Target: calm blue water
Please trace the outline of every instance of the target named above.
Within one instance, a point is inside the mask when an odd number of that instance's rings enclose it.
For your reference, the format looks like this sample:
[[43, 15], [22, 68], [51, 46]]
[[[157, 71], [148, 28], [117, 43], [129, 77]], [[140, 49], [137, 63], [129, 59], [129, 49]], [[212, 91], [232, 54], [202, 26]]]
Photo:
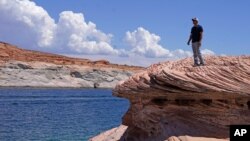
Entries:
[[84, 141], [97, 134], [108, 129], [118, 126], [121, 122], [121, 118], [128, 108], [128, 100], [118, 98], [111, 96], [111, 90], [105, 89], [34, 89], [14, 88], [16, 89], [8, 88], [0, 88], [0, 141], [25, 141], [29, 140], [36, 141]]

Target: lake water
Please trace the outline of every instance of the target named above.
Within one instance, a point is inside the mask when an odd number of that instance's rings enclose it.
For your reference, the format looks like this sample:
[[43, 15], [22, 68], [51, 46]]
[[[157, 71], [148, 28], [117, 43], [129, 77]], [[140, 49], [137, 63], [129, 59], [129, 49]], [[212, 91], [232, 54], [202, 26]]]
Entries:
[[128, 101], [124, 99], [118, 98], [112, 96], [112, 90], [106, 89], [48, 89], [12, 88], [0, 88], [0, 141], [25, 141], [29, 140], [36, 141], [86, 141], [91, 137], [101, 132], [117, 126], [121, 124], [121, 118], [127, 110], [129, 105]]

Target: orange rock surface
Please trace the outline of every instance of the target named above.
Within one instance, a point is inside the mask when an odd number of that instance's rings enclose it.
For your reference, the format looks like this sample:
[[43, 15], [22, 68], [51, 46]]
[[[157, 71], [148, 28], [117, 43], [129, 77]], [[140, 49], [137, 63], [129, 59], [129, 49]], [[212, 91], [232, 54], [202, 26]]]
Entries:
[[73, 58], [67, 57], [65, 56], [48, 53], [23, 49], [17, 47], [7, 43], [1, 42], [0, 43], [0, 63], [4, 63], [11, 60], [27, 62], [42, 62], [51, 63], [59, 65], [78, 65], [82, 66], [99, 67], [105, 67], [118, 69], [122, 69], [132, 71], [137, 71], [145, 68], [140, 67], [123, 65], [113, 64], [106, 60], [92, 61], [87, 59]]
[[130, 101], [130, 108], [123, 117], [122, 124], [128, 126], [120, 141], [147, 141], [182, 140], [180, 136], [202, 137], [206, 138], [186, 138], [186, 140], [205, 140], [209, 138], [225, 139], [229, 139], [229, 125], [234, 124], [250, 124], [250, 56], [230, 56], [224, 57], [214, 56], [206, 57], [206, 66], [192, 67], [193, 60], [190, 58], [151, 65], [148, 69], [140, 73], [135, 74], [127, 80], [119, 83], [113, 91], [113, 95], [126, 98]]

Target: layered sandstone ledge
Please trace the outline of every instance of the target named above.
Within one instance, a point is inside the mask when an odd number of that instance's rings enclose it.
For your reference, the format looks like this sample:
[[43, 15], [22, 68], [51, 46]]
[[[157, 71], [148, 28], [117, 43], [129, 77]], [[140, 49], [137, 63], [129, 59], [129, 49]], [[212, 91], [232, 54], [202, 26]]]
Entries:
[[1, 66], [0, 67], [0, 86], [3, 87], [57, 87], [80, 88], [114, 88], [117, 83], [122, 80], [129, 78], [134, 72], [132, 71], [103, 67], [77, 66], [79, 65], [57, 65], [49, 63], [39, 62], [30, 62], [12, 61], [10, 61]]
[[135, 74], [127, 80], [119, 83], [113, 91], [113, 95], [129, 99], [130, 103], [130, 108], [124, 116], [121, 123], [127, 127], [123, 134], [119, 140], [124, 141], [145, 141], [184, 140], [217, 140], [229, 138], [229, 125], [234, 124], [250, 124], [250, 56], [226, 57], [220, 57], [212, 56], [206, 58], [206, 66], [193, 67], [191, 58], [175, 61], [171, 61], [152, 65], [146, 70], [140, 73]]
[[23, 49], [13, 45], [4, 42], [0, 42], [0, 65], [1, 65], [7, 62], [12, 61], [31, 62], [40, 62], [58, 65], [71, 65], [84, 66], [104, 68], [112, 68], [116, 69], [132, 71], [136, 71], [145, 69], [141, 67], [124, 65], [113, 64], [105, 60], [92, 61], [88, 59], [75, 58], [49, 53], [42, 52], [30, 50]]
[[14, 46], [7, 43], [0, 42], [0, 87], [71, 87], [106, 88], [113, 88], [119, 81], [127, 79], [134, 73], [139, 71], [145, 69], [141, 67], [131, 66], [124, 65], [112, 64], [105, 60], [91, 61], [87, 59], [71, 58], [59, 55], [28, 50], [22, 49]]
[[[121, 140], [121, 138], [126, 131], [128, 127], [124, 125], [120, 125], [119, 127], [111, 129], [102, 133], [97, 136], [90, 139], [89, 141], [117, 141]], [[173, 136], [172, 136], [167, 139], [163, 141], [229, 141], [229, 138], [225, 139], [212, 138], [200, 137], [183, 136], [177, 136], [179, 137]], [[158, 140], [153, 140], [156, 141]]]

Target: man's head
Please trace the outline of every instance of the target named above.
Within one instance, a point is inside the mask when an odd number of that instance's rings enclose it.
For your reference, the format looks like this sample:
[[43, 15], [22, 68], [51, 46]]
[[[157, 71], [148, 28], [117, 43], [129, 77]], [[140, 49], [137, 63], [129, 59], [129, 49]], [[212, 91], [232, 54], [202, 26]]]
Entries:
[[193, 23], [194, 25], [198, 25], [198, 18], [194, 17], [196, 18], [192, 18]]

